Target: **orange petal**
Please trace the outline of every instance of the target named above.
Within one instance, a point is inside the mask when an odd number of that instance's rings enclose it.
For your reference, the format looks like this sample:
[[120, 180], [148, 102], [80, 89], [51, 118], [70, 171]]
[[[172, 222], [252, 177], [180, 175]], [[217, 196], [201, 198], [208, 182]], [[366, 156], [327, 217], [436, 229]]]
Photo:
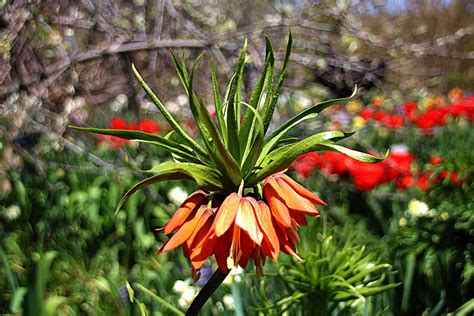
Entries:
[[217, 211], [215, 222], [215, 232], [218, 237], [222, 236], [231, 226], [235, 219], [240, 200], [240, 196], [236, 193], [231, 193], [224, 201]]
[[202, 215], [207, 208], [206, 206], [202, 205], [198, 210], [193, 218], [189, 220], [181, 226], [178, 230], [163, 246], [157, 253], [159, 254], [173, 249], [183, 244], [193, 233]]
[[219, 237], [215, 236], [215, 245], [214, 254], [219, 267], [223, 272], [227, 272], [228, 270], [227, 263], [227, 259], [229, 256], [232, 241], [233, 229], [229, 229], [225, 234]]
[[190, 256], [191, 260], [203, 260], [212, 255], [214, 248], [215, 243], [214, 232], [212, 228], [214, 216], [210, 216], [205, 224], [196, 235], [192, 244], [191, 250], [191, 254]]
[[182, 225], [186, 220], [193, 210], [195, 210], [197, 207], [205, 202], [207, 198], [207, 194], [202, 190], [198, 190], [190, 195], [183, 203], [164, 227], [164, 233], [169, 234], [174, 231]]
[[278, 257], [279, 247], [279, 243], [278, 238], [276, 234], [275, 229], [272, 224], [272, 219], [269, 207], [262, 201], [257, 202], [259, 203], [252, 203], [256, 216], [258, 222], [262, 231], [269, 242], [271, 251], [271, 256], [274, 260]]
[[296, 182], [286, 175], [284, 174], [279, 174], [280, 178], [282, 179], [288, 184], [292, 187], [295, 192], [304, 197], [310, 201], [315, 204], [326, 206], [327, 204], [314, 194]]
[[315, 206], [308, 200], [304, 197], [296, 193], [291, 186], [287, 184], [284, 180], [280, 178], [276, 178], [276, 182], [281, 190], [282, 194], [280, 195], [286, 203], [287, 207], [291, 209], [300, 211], [308, 213], [312, 215], [318, 215], [318, 212]]
[[298, 228], [300, 226], [305, 226], [307, 225], [307, 221], [305, 217], [305, 213], [297, 211], [292, 211], [294, 212], [291, 212], [292, 221], [293, 221], [297, 224]]
[[278, 197], [278, 193], [267, 183], [263, 187], [264, 195], [269, 205], [272, 214], [275, 219], [279, 222], [286, 227], [291, 227], [291, 219], [288, 208], [286, 206]]
[[280, 244], [280, 250], [288, 254], [293, 256], [298, 260], [302, 262], [304, 261], [296, 252], [295, 248], [296, 250], [295, 244], [293, 244], [291, 240], [295, 237], [293, 236], [288, 236], [295, 233], [296, 232], [295, 230], [282, 227], [276, 223], [273, 223], [276, 225], [274, 225]]
[[238, 211], [235, 220], [235, 224], [241, 228], [248, 233], [250, 238], [256, 243], [260, 245], [263, 238], [263, 234], [260, 230], [256, 220], [254, 211], [251, 204], [250, 200], [256, 201], [252, 197], [241, 198], [239, 205]]
[[201, 217], [193, 233], [188, 239], [186, 242], [190, 249], [192, 250], [193, 247], [200, 242], [205, 237], [210, 234], [213, 221], [214, 213], [212, 210], [207, 208]]
[[193, 249], [191, 253], [190, 258], [192, 261], [198, 261], [205, 260], [210, 256], [211, 256], [215, 249], [215, 241], [216, 239], [213, 233], [210, 236], [197, 246]]
[[246, 267], [251, 256], [253, 256], [255, 249], [256, 245], [252, 240], [246, 231], [241, 231], [240, 235], [239, 248], [239, 254], [237, 258], [236, 259], [236, 263], [242, 267], [242, 269]]

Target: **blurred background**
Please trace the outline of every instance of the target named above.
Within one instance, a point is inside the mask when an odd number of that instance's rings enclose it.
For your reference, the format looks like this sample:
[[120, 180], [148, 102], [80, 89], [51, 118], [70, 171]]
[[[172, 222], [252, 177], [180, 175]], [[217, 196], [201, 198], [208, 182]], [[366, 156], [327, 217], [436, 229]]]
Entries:
[[[244, 100], [254, 87], [265, 58], [265, 35], [271, 40], [276, 53], [276, 68], [280, 70], [290, 29], [294, 42], [289, 71], [275, 116], [276, 123], [323, 99], [349, 96], [355, 84], [361, 89], [356, 100], [329, 110], [317, 120], [300, 127], [299, 136], [327, 129], [360, 130], [347, 145], [379, 154], [390, 148], [392, 153], [385, 162], [375, 165], [358, 164], [339, 155], [314, 153], [300, 158], [288, 172], [321, 196], [329, 206], [321, 210], [322, 220], [312, 220], [302, 236], [301, 250], [305, 263], [297, 263], [283, 255], [279, 263], [267, 263], [263, 280], [256, 278], [252, 268], [235, 272], [218, 291], [202, 313], [212, 315], [282, 315], [312, 315], [315, 299], [323, 315], [439, 315], [448, 313], [471, 314], [474, 310], [474, 199], [472, 178], [474, 165], [472, 123], [474, 119], [474, 3], [468, 0], [210, 1], [137, 0], [131, 1], [0, 1], [0, 11], [0, 313], [33, 315], [46, 314], [135, 315], [147, 311], [154, 315], [181, 314], [204, 283], [214, 265], [210, 261], [197, 284], [189, 279], [190, 267], [179, 251], [170, 254], [154, 255], [166, 238], [154, 229], [162, 227], [186, 196], [195, 189], [190, 183], [164, 182], [135, 195], [116, 216], [113, 211], [122, 194], [142, 176], [130, 166], [146, 168], [168, 158], [162, 151], [116, 138], [81, 134], [66, 128], [71, 125], [134, 129], [165, 135], [170, 129], [133, 76], [130, 65], [135, 64], [145, 80], [190, 133], [196, 133], [186, 97], [173, 68], [170, 49], [190, 62], [202, 52], [206, 52], [194, 81], [198, 95], [212, 107], [211, 65], [215, 63], [222, 92], [226, 88], [245, 38], [249, 40], [249, 62], [244, 71]], [[294, 277], [299, 273], [314, 276], [305, 287]], [[335, 262], [333, 267], [322, 262]]]

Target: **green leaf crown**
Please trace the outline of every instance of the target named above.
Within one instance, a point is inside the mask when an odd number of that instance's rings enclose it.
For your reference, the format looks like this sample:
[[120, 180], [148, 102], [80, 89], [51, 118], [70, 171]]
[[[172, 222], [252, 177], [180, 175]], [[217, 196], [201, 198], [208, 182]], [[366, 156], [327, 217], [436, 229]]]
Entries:
[[219, 90], [215, 67], [212, 67], [212, 83], [217, 124], [213, 120], [206, 106], [198, 98], [193, 88], [193, 79], [196, 67], [203, 54], [199, 56], [193, 64], [190, 73], [183, 57], [180, 61], [172, 52], [175, 69], [189, 99], [190, 108], [201, 137], [200, 143], [193, 139], [175, 119], [142, 78], [133, 64], [132, 69], [140, 84], [171, 126], [174, 132], [164, 136], [138, 131], [111, 129], [71, 127], [78, 130], [120, 137], [130, 140], [155, 145], [171, 153], [174, 161], [166, 161], [145, 172], [154, 174], [135, 185], [124, 195], [117, 207], [117, 212], [132, 193], [148, 185], [159, 181], [186, 179], [195, 181], [199, 187], [209, 192], [224, 194], [235, 192], [240, 188], [256, 188], [267, 176], [286, 170], [297, 157], [305, 153], [316, 151], [336, 151], [365, 162], [377, 162], [384, 159], [340, 146], [337, 142], [354, 134], [337, 131], [321, 132], [303, 139], [283, 137], [300, 123], [317, 117], [320, 112], [329, 106], [345, 102], [354, 97], [357, 91], [357, 86], [350, 97], [330, 100], [309, 107], [280, 126], [266, 136], [282, 87], [283, 81], [287, 71], [292, 47], [292, 37], [290, 32], [282, 69], [275, 85], [274, 80], [274, 69], [275, 59], [271, 42], [266, 37], [266, 56], [262, 71], [248, 103], [241, 100], [242, 81], [244, 66], [246, 62], [247, 40], [242, 48], [236, 70], [231, 79], [223, 99]]

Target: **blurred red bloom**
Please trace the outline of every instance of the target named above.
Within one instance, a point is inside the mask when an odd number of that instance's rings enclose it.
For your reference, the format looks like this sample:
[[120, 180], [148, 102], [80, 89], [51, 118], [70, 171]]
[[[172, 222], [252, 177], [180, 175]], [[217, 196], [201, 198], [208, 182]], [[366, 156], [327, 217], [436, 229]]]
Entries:
[[366, 120], [371, 119], [373, 115], [373, 111], [372, 110], [368, 108], [366, 108], [362, 109], [359, 113], [359, 116], [365, 119]]
[[429, 177], [430, 179], [431, 173], [432, 172], [428, 172], [424, 174], [423, 174], [418, 178], [417, 183], [418, 187], [422, 190], [426, 192], [429, 190], [430, 186]]
[[127, 123], [124, 118], [119, 117], [115, 117], [111, 119], [109, 123], [109, 127], [112, 129], [127, 129]]
[[160, 125], [156, 122], [152, 120], [148, 119], [142, 119], [138, 124], [138, 129], [144, 132], [156, 134], [160, 132], [162, 130], [161, 129]]
[[363, 191], [371, 190], [372, 189], [384, 181], [384, 167], [383, 163], [376, 163], [372, 164], [356, 161], [354, 159], [350, 166], [349, 172], [353, 178], [354, 185], [358, 190]]
[[387, 127], [391, 129], [398, 129], [402, 127], [403, 127], [404, 123], [403, 118], [400, 116], [396, 114], [392, 114], [392, 115], [387, 116], [384, 122]]
[[411, 165], [414, 159], [414, 156], [408, 152], [404, 152], [400, 151], [401, 152], [393, 151], [389, 156], [383, 163], [387, 168], [387, 172], [385, 176], [387, 181], [393, 181], [399, 178], [399, 177], [409, 175], [411, 169]]
[[415, 123], [419, 129], [427, 130], [433, 128], [437, 126], [445, 125], [446, 123], [446, 115], [448, 112], [446, 108], [437, 108], [435, 109], [430, 109], [421, 114], [415, 119]]
[[[160, 133], [161, 129], [160, 125], [156, 122], [152, 120], [148, 119], [144, 119], [137, 123], [127, 124], [126, 120], [120, 117], [115, 117], [110, 120], [109, 125], [109, 129], [132, 130], [138, 130], [149, 133]], [[119, 137], [99, 134], [97, 136], [100, 143], [105, 141], [112, 145], [115, 149], [119, 149], [122, 145], [129, 141]]]
[[409, 120], [414, 120], [416, 116], [417, 107], [418, 107], [417, 103], [412, 101], [408, 101], [404, 103], [402, 107], [405, 115]]
[[291, 168], [297, 172], [298, 174], [304, 178], [306, 178], [311, 175], [311, 174], [315, 168], [319, 168], [322, 159], [318, 152], [312, 152], [301, 155], [291, 166]]
[[412, 187], [417, 184], [416, 183], [415, 179], [410, 175], [405, 175], [407, 176], [404, 176], [397, 181], [397, 188], [401, 191], [402, 191], [408, 188]]
[[438, 156], [434, 156], [430, 158], [429, 161], [430, 164], [435, 165], [440, 164], [443, 160], [443, 158]]
[[389, 114], [383, 111], [375, 111], [373, 114], [373, 119], [379, 122], [384, 122], [388, 118]]
[[[111, 145], [113, 148], [118, 149], [125, 143], [129, 140], [126, 140], [118, 137], [105, 135], [98, 134], [97, 137], [100, 143], [101, 142], [105, 142]], [[112, 129], [126, 129], [127, 127], [127, 123], [124, 118], [118, 117], [113, 117], [109, 122], [109, 128]]]

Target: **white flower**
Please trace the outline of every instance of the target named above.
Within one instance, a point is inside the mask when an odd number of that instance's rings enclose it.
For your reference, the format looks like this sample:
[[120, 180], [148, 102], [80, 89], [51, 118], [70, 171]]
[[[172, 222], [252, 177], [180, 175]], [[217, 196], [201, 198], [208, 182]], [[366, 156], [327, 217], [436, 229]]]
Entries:
[[188, 192], [185, 191], [182, 187], [178, 186], [176, 186], [169, 190], [167, 196], [170, 201], [174, 204], [178, 206], [182, 204], [186, 199], [188, 196]]
[[180, 106], [182, 107], [183, 106], [187, 105], [188, 101], [188, 98], [184, 95], [179, 95], [176, 99], [176, 103]]
[[187, 309], [185, 308], [189, 307], [189, 303], [188, 305], [187, 302], [181, 298], [178, 301], [178, 305], [183, 309]]
[[221, 313], [224, 312], [224, 307], [222, 303], [223, 302], [218, 301], [215, 305], [216, 310]]
[[399, 226], [401, 227], [405, 227], [408, 223], [408, 221], [405, 217], [401, 217], [403, 218], [400, 218], [399, 222]]
[[426, 215], [429, 209], [429, 206], [425, 203], [421, 201], [414, 199], [413, 199], [409, 202], [408, 206], [408, 210], [412, 217], [419, 217], [424, 216]]
[[4, 210], [3, 215], [6, 220], [11, 221], [12, 221], [18, 218], [21, 214], [21, 210], [19, 206], [17, 205], [11, 205]]
[[189, 288], [189, 286], [187, 282], [181, 280], [177, 280], [174, 285], [173, 288], [173, 290], [174, 292], [182, 294], [183, 293]]
[[223, 297], [223, 303], [226, 309], [231, 310], [235, 310], [235, 305], [234, 300], [232, 295], [228, 294]]
[[223, 282], [224, 284], [229, 285], [233, 284], [234, 282], [236, 283], [240, 283], [242, 280], [244, 269], [239, 266], [235, 267], [237, 268], [232, 269], [228, 275]]
[[178, 301], [178, 304], [183, 308], [187, 308], [193, 301], [197, 293], [196, 289], [195, 289], [192, 287], [188, 287], [182, 294]]

